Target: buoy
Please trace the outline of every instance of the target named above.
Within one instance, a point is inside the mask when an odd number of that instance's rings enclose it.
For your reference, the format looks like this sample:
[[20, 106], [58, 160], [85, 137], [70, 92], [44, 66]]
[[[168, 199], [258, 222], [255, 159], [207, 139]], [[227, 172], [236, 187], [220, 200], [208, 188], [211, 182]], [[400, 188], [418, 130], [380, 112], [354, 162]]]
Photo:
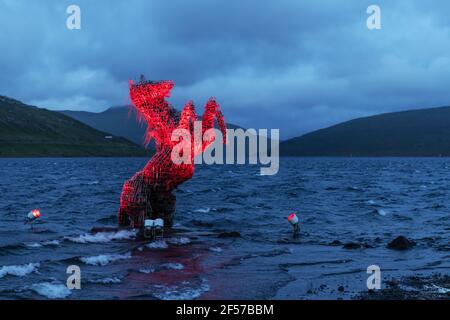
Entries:
[[32, 223], [38, 219], [39, 217], [40, 219], [41, 214], [39, 209], [36, 209], [32, 210], [28, 213], [27, 218], [25, 222], [26, 223]]
[[293, 213], [289, 215], [288, 220], [292, 225], [294, 225], [298, 224], [299, 220], [296, 214], [297, 213]]
[[292, 213], [288, 216], [288, 220], [293, 227], [294, 237], [297, 237], [300, 231], [299, 221], [298, 217], [295, 212], [293, 213]]

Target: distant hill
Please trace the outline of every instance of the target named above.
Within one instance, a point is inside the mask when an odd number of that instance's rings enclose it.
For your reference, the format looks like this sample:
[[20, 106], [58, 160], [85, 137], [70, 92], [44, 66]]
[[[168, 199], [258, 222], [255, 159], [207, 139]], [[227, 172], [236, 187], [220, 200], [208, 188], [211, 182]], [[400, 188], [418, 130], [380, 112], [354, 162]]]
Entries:
[[450, 156], [450, 107], [440, 107], [382, 114], [369, 117], [355, 119], [284, 141], [280, 146], [280, 153], [284, 156]]
[[[121, 107], [113, 107], [99, 113], [78, 111], [61, 111], [62, 113], [71, 117], [101, 131], [109, 132], [117, 136], [124, 137], [137, 144], [142, 145], [143, 143], [147, 125], [143, 122], [138, 122], [134, 109], [127, 106], [123, 106]], [[227, 124], [228, 129], [235, 129], [240, 127], [232, 124]]]
[[[115, 135], [124, 137], [142, 146], [147, 126], [144, 122], [138, 121], [134, 109], [127, 106], [123, 106], [121, 107], [112, 107], [100, 113], [77, 111], [59, 111], [69, 116], [99, 130], [109, 132]], [[233, 129], [244, 128], [233, 124], [227, 123], [227, 129]], [[154, 152], [155, 148], [154, 141], [152, 141], [148, 147], [149, 152]], [[224, 160], [226, 157], [226, 146], [224, 146]], [[236, 155], [237, 146], [235, 143], [234, 150]], [[248, 151], [248, 139], [245, 144]], [[199, 112], [203, 112], [203, 108], [196, 111]], [[224, 115], [226, 119], [226, 110], [224, 110]], [[246, 158], [248, 158], [248, 154], [246, 153]]]
[[101, 131], [108, 132], [117, 136], [123, 137], [139, 145], [143, 144], [144, 137], [147, 127], [145, 123], [137, 121], [136, 114], [133, 108], [125, 106], [121, 107], [113, 107], [99, 113], [79, 111], [62, 111], [60, 112]]
[[51, 111], [24, 104], [16, 100], [2, 96], [0, 96], [0, 156], [14, 157], [35, 156], [69, 157], [74, 156], [143, 156], [147, 154], [146, 150], [131, 142], [121, 137], [113, 136], [109, 133], [101, 132], [58, 112]]

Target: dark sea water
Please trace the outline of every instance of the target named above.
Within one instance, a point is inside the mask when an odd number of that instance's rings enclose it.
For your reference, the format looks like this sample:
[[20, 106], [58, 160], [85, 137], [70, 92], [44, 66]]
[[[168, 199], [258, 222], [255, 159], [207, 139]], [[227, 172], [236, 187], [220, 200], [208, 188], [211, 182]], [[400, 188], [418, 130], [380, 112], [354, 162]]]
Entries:
[[[144, 166], [147, 158], [91, 158], [87, 159], [0, 159], [0, 299], [37, 299], [56, 298], [81, 299], [349, 299], [366, 290], [367, 266], [376, 264], [381, 268], [382, 279], [435, 273], [450, 274], [450, 158], [281, 158], [280, 173], [274, 176], [260, 176], [258, 166], [198, 166], [194, 178], [177, 189], [176, 231], [163, 241], [151, 243], [136, 239], [134, 232], [129, 230], [91, 234], [92, 227], [116, 226], [116, 215], [123, 182]], [[410, 251], [387, 250], [386, 245], [399, 234], [417, 241], [417, 245]], [[81, 290], [68, 290], [65, 285], [68, 275], [65, 271], [70, 264], [81, 267]], [[297, 211], [301, 222], [301, 237], [293, 239], [287, 217], [292, 211]], [[26, 215], [33, 208], [40, 208], [43, 216], [33, 229], [22, 223]], [[344, 249], [343, 244], [349, 242], [361, 244], [363, 248], [351, 250]], [[222, 232], [238, 231], [242, 237], [220, 237]], [[340, 241], [342, 245], [331, 245], [334, 240]]]

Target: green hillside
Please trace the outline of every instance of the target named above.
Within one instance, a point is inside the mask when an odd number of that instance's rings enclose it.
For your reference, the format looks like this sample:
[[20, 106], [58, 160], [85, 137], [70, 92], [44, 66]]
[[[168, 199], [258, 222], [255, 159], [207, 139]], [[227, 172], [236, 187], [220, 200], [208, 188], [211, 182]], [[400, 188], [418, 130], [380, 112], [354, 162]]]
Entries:
[[450, 107], [441, 107], [439, 108], [421, 109], [382, 114], [353, 120], [309, 133], [283, 142], [280, 146], [281, 155], [288, 156], [450, 156]]
[[[99, 113], [80, 111], [62, 111], [60, 112], [101, 131], [109, 132], [117, 136], [124, 137], [137, 144], [142, 145], [143, 143], [147, 126], [144, 121], [137, 121], [136, 111], [132, 108], [128, 106], [123, 106], [121, 107], [113, 107]], [[227, 128], [232, 129], [240, 128], [238, 126], [233, 124], [227, 123]], [[149, 149], [153, 149], [153, 143], [152, 143]]]
[[143, 156], [147, 154], [143, 148], [121, 137], [108, 137], [110, 134], [99, 131], [88, 126], [61, 113], [26, 105], [16, 100], [2, 96], [0, 96], [0, 157], [35, 157], [43, 156], [60, 157], [93, 156]]

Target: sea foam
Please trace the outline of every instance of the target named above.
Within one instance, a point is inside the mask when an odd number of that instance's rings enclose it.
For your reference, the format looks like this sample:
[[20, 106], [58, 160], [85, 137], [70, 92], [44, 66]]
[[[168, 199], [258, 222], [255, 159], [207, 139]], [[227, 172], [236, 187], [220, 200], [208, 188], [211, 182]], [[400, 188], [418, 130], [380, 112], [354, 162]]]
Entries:
[[174, 237], [167, 239], [167, 242], [171, 244], [178, 245], [182, 245], [189, 244], [191, 242], [189, 238], [187, 237]]
[[200, 213], [209, 213], [211, 209], [208, 207], [204, 208], [200, 208], [193, 211], [195, 212]]
[[180, 270], [184, 269], [184, 268], [183, 264], [179, 263], [165, 263], [161, 265], [162, 268], [167, 269]]
[[162, 240], [157, 240], [159, 241], [154, 241], [149, 243], [145, 245], [147, 248], [154, 249], [167, 249], [168, 247], [168, 245], [166, 241]]
[[115, 261], [129, 259], [131, 258], [131, 253], [128, 253], [124, 254], [104, 254], [96, 256], [87, 257], [83, 257], [79, 258], [79, 260], [86, 264], [90, 265], [99, 266], [104, 266], [111, 263]]
[[60, 242], [59, 240], [46, 240], [48, 241], [44, 241], [37, 243], [32, 243], [26, 244], [27, 247], [32, 248], [39, 248], [49, 246], [57, 246], [61, 243]]
[[35, 291], [37, 293], [42, 296], [44, 296], [50, 299], [60, 299], [68, 297], [71, 293], [71, 290], [66, 287], [68, 286], [61, 284], [57, 284], [46, 282], [42, 283], [32, 285], [31, 289]]
[[93, 234], [85, 234], [74, 237], [66, 237], [67, 240], [77, 243], [104, 243], [109, 242], [113, 240], [126, 240], [135, 238], [137, 234], [137, 230], [121, 230], [116, 232], [100, 232]]
[[90, 283], [99, 284], [117, 284], [122, 282], [122, 280], [120, 278], [116, 277], [106, 277], [108, 278], [95, 279], [89, 280]]
[[158, 286], [156, 287], [163, 290], [157, 291], [152, 294], [157, 298], [163, 300], [191, 300], [199, 298], [201, 295], [210, 290], [208, 282], [203, 278], [200, 286], [196, 287], [188, 287], [189, 283], [183, 283], [184, 287], [180, 287], [176, 286], [170, 287]]
[[0, 268], [0, 278], [2, 278], [6, 276], [6, 275], [10, 275], [20, 277], [22, 277], [33, 272], [37, 270], [37, 268], [41, 265], [38, 263], [30, 263], [28, 264], [22, 265], [18, 265], [4, 266]]
[[155, 269], [152, 267], [148, 268], [142, 268], [138, 270], [140, 273], [149, 274], [155, 272]]

